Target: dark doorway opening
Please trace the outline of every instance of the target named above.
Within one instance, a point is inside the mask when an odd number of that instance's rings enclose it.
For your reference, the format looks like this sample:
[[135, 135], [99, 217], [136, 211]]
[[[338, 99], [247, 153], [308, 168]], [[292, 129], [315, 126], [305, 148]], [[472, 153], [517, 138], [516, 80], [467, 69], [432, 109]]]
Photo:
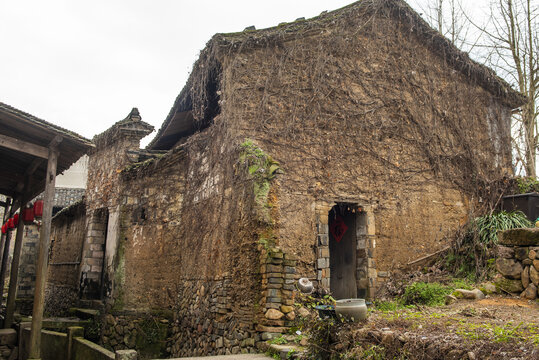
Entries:
[[356, 282], [357, 262], [357, 255], [356, 251], [357, 247], [357, 209], [357, 205], [343, 203], [339, 203], [331, 209], [328, 216], [329, 232], [330, 272], [330, 289], [334, 298], [338, 299], [353, 298], [357, 298], [357, 286]]

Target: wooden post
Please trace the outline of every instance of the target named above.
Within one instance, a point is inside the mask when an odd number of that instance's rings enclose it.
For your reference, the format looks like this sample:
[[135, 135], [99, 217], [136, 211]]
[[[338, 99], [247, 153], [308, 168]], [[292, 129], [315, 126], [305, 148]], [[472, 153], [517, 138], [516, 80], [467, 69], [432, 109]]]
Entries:
[[[4, 214], [1, 225], [2, 225], [6, 222], [9, 217], [11, 201], [11, 198], [7, 197], [4, 206]], [[7, 235], [7, 233], [5, 234], [1, 234], [0, 247], [0, 256], [2, 256], [3, 250]]]
[[[15, 307], [16, 294], [17, 294], [18, 279], [19, 265], [22, 247], [24, 228], [24, 222], [21, 216], [18, 224], [12, 261], [8, 294], [6, 309], [6, 315], [4, 323], [4, 328], [10, 328], [13, 322]], [[30, 200], [30, 179], [28, 176], [25, 181], [24, 190], [20, 207], [21, 211], [19, 212], [22, 216], [22, 210]]]
[[40, 233], [39, 252], [37, 261], [35, 291], [32, 318], [32, 322], [30, 338], [30, 346], [29, 359], [40, 359], [41, 341], [41, 333], [44, 305], [44, 297], [47, 273], [47, 267], [50, 239], [52, 212], [54, 197], [58, 155], [57, 144], [49, 146], [49, 153], [45, 183], [44, 200], [44, 205], [41, 230]]
[[[3, 299], [4, 286], [5, 282], [5, 278], [7, 270], [9, 257], [10, 246], [12, 231], [10, 230], [6, 233], [5, 237], [2, 260], [1, 264], [0, 273], [0, 303], [2, 303]], [[13, 216], [14, 211], [15, 207], [13, 203], [8, 214], [7, 220], [8, 219]]]

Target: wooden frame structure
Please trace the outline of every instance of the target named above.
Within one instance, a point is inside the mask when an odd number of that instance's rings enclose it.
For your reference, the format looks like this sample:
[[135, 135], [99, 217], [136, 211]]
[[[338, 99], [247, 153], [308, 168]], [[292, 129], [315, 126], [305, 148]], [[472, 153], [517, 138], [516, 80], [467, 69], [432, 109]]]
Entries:
[[[47, 258], [49, 250], [52, 212], [56, 175], [66, 170], [83, 155], [94, 146], [91, 141], [75, 133], [52, 124], [0, 102], [0, 193], [9, 199], [1, 204], [10, 215], [43, 192], [44, 204], [42, 223], [40, 233], [39, 252], [36, 269], [36, 283], [34, 299], [30, 345], [30, 359], [40, 359], [41, 331], [47, 270]], [[11, 327], [14, 315], [19, 262], [22, 244], [23, 224], [21, 220], [18, 225], [13, 257], [4, 327]], [[4, 251], [0, 273], [0, 284], [3, 283], [7, 265], [7, 257], [8, 251]], [[0, 244], [5, 249], [9, 249], [10, 235], [1, 238]]]

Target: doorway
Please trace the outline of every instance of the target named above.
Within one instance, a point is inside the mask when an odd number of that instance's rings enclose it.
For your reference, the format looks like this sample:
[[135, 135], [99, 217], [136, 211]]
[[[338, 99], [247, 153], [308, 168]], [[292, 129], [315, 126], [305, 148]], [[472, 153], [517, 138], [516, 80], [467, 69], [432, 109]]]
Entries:
[[330, 291], [335, 299], [356, 298], [358, 294], [356, 278], [357, 266], [357, 226], [358, 216], [357, 205], [343, 203], [339, 203], [330, 210], [328, 215], [329, 233], [330, 275]]

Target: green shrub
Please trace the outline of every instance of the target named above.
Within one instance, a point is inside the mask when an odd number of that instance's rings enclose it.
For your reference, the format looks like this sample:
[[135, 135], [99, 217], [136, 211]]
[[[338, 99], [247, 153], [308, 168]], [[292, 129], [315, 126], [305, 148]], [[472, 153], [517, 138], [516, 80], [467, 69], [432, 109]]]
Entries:
[[438, 283], [432, 283], [416, 282], [407, 287], [401, 299], [404, 305], [418, 305], [437, 306], [445, 304], [445, 296], [451, 293], [451, 288]]
[[539, 182], [536, 178], [532, 177], [520, 177], [516, 179], [519, 192], [521, 194], [529, 193], [534, 192], [539, 192]]

